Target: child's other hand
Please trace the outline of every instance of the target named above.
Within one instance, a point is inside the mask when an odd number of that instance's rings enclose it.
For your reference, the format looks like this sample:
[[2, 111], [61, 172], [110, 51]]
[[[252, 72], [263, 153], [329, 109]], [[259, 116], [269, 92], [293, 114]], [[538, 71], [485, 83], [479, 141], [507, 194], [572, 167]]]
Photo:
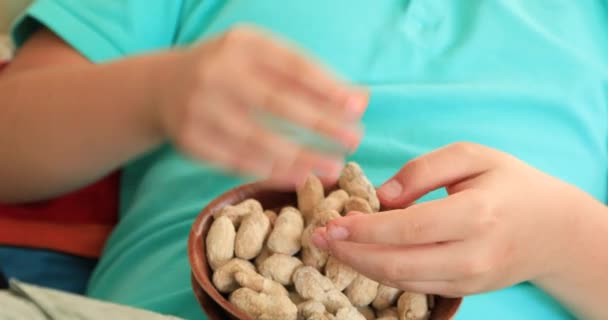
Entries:
[[315, 151], [270, 131], [258, 122], [256, 112], [269, 113], [325, 136], [352, 150], [358, 145], [361, 135], [356, 126], [367, 105], [367, 94], [337, 79], [316, 63], [268, 35], [249, 27], [237, 27], [190, 50], [177, 53], [169, 68], [164, 68], [165, 75], [161, 75], [163, 88], [157, 88], [159, 95], [158, 122], [162, 130], [183, 151], [191, 157], [217, 164], [229, 170], [244, 174], [267, 178], [277, 186], [290, 186], [302, 182], [311, 171], [323, 175], [330, 181], [336, 179], [342, 166], [343, 159]]
[[391, 208], [402, 208], [430, 191], [443, 187], [447, 189], [449, 196], [442, 199], [413, 205], [407, 208], [372, 214], [354, 214], [331, 221], [326, 228], [317, 230], [313, 240], [320, 248], [328, 248], [331, 254], [369, 277], [389, 285], [416, 292], [439, 294], [449, 296], [462, 296], [498, 289], [525, 281], [555, 276], [569, 264], [576, 263], [569, 258], [575, 250], [582, 250], [577, 245], [583, 235], [590, 233], [582, 227], [588, 213], [601, 204], [576, 188], [539, 171], [504, 153], [475, 144], [457, 143], [435, 151], [409, 162], [392, 178], [379, 188], [378, 193], [384, 205]]

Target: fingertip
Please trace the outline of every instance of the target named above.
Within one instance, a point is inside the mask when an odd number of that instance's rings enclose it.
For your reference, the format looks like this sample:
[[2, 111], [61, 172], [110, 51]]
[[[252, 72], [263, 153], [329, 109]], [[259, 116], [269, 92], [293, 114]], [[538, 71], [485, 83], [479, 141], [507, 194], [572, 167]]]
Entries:
[[327, 235], [328, 240], [352, 240], [352, 238], [356, 238], [358, 236], [354, 232], [366, 223], [358, 220], [362, 217], [367, 216], [367, 215], [357, 211], [353, 211], [348, 213], [344, 216], [339, 218], [333, 219], [327, 222], [326, 228], [328, 236]]
[[325, 232], [318, 229], [313, 232], [311, 239], [314, 245], [318, 248], [325, 251], [329, 248], [327, 239], [324, 237]]
[[401, 183], [399, 181], [395, 179], [391, 179], [381, 186], [378, 190], [378, 195], [388, 200], [392, 200], [397, 198], [401, 195], [403, 191], [403, 187]]
[[345, 228], [349, 228], [353, 216], [351, 216], [345, 215], [347, 216], [343, 216], [333, 219], [332, 219], [326, 223], [326, 224], [325, 228], [328, 232], [330, 228], [338, 228], [336, 227]]
[[388, 181], [377, 189], [377, 194], [381, 203], [387, 207], [397, 207], [399, 206], [404, 193], [404, 189], [403, 186], [397, 179], [393, 178]]
[[334, 218], [336, 219], [329, 220], [326, 224], [326, 225], [323, 229], [327, 230], [332, 226], [337, 224], [339, 220], [340, 221], [344, 219], [342, 218]]
[[359, 118], [363, 114], [367, 107], [369, 99], [369, 91], [358, 88], [350, 92], [346, 98], [344, 105], [346, 112], [354, 119]]
[[313, 174], [317, 176], [323, 185], [325, 187], [334, 186], [337, 182], [344, 166], [344, 162], [340, 160], [330, 161], [333, 163], [324, 164], [318, 167], [314, 170]]
[[338, 130], [341, 130], [336, 134], [335, 138], [340, 145], [341, 145], [340, 150], [337, 151], [340, 153], [345, 153], [343, 154], [353, 153], [359, 146], [362, 140], [364, 131], [362, 126], [353, 123], [345, 126]]
[[350, 233], [348, 229], [345, 227], [341, 225], [337, 224], [330, 224], [327, 226], [327, 230], [326, 235], [328, 240], [338, 241], [341, 240], [345, 240], [349, 237]]

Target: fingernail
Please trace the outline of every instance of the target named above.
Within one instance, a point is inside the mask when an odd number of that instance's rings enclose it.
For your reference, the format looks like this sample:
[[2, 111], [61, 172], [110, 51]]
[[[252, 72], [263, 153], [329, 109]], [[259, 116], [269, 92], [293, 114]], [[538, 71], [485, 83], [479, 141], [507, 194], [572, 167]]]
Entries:
[[328, 248], [328, 244], [326, 239], [320, 234], [316, 232], [312, 234], [311, 239], [314, 245], [318, 248], [322, 250], [326, 250]]
[[334, 225], [330, 225], [327, 232], [328, 236], [331, 240], [344, 240], [349, 237], [349, 233], [347, 229], [341, 226]]
[[382, 197], [388, 200], [391, 200], [397, 198], [402, 194], [403, 188], [401, 184], [396, 180], [390, 180], [390, 181], [381, 186], [378, 190], [378, 192], [381, 196]]

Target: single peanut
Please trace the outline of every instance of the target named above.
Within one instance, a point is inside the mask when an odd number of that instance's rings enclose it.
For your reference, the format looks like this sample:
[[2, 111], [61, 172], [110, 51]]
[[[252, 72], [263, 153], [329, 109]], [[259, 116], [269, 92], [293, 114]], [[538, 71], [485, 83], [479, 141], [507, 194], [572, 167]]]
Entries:
[[356, 196], [352, 196], [345, 202], [344, 211], [346, 215], [350, 212], [371, 213], [373, 212], [373, 211], [368, 201], [360, 197]]
[[243, 219], [236, 235], [235, 246], [235, 253], [237, 257], [247, 260], [253, 259], [260, 254], [264, 245], [264, 242], [270, 231], [270, 222], [267, 216], [262, 211], [254, 211]]
[[364, 174], [360, 166], [354, 162], [350, 162], [345, 166], [339, 179], [339, 184], [340, 188], [346, 191], [351, 196], [355, 196], [360, 197], [368, 201], [374, 213], [375, 212], [379, 211], [380, 205], [374, 186], [372, 184]]
[[323, 186], [321, 182], [316, 176], [310, 175], [305, 182], [297, 190], [297, 197], [298, 207], [303, 216], [306, 223], [309, 223], [312, 218], [313, 212], [316, 207], [324, 200], [324, 190]]
[[399, 297], [403, 291], [399, 289], [394, 288], [384, 285], [379, 285], [377, 295], [371, 305], [377, 310], [382, 310], [394, 305]]
[[276, 295], [276, 296], [261, 292], [257, 292], [249, 288], [245, 287], [235, 291], [230, 295], [229, 300], [233, 305], [242, 310], [247, 314], [254, 319], [265, 320], [297, 320], [297, 315], [298, 311], [296, 305], [293, 304], [286, 295]]
[[399, 297], [398, 303], [398, 310], [399, 320], [425, 320], [430, 316], [428, 305], [427, 296], [424, 294], [405, 292]]
[[370, 304], [374, 300], [377, 295], [378, 287], [379, 286], [378, 282], [372, 280], [360, 274], [359, 274], [346, 289], [345, 292], [347, 296], [354, 306], [365, 306]]
[[275, 222], [275, 225], [267, 241], [267, 245], [270, 250], [276, 253], [281, 253], [289, 255], [295, 255], [301, 248], [301, 239], [304, 227], [304, 222], [301, 214], [295, 207], [284, 207], [281, 211]]
[[[343, 190], [339, 189], [332, 192], [322, 201], [318, 205], [314, 210], [312, 220], [309, 221], [309, 223], [315, 223], [319, 219], [323, 219], [323, 212], [330, 211], [335, 211], [339, 213], [343, 211], [345, 203], [348, 200], [349, 196], [347, 192]], [[321, 214], [321, 216], [318, 215]]]
[[292, 284], [292, 277], [295, 270], [301, 266], [302, 262], [298, 258], [291, 256], [283, 254], [277, 253], [269, 257], [260, 265], [259, 269], [259, 273], [263, 276], [278, 282], [283, 285], [288, 286]]
[[325, 268], [325, 274], [327, 278], [329, 278], [338, 290], [342, 291], [348, 287], [357, 276], [357, 272], [349, 266], [342, 263], [334, 257], [330, 256], [327, 261]]
[[224, 216], [214, 220], [208, 232], [206, 240], [206, 251], [209, 264], [212, 270], [216, 270], [234, 257], [234, 248], [236, 235], [236, 231], [234, 226], [230, 219]]

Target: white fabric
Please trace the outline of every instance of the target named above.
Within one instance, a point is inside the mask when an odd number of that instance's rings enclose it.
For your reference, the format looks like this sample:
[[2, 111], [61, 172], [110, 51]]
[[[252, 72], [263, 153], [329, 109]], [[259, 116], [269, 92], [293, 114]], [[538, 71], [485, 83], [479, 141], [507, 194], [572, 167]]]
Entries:
[[91, 299], [82, 296], [44, 288], [20, 282], [15, 280], [10, 280], [10, 290], [0, 291], [0, 320], [22, 319], [35, 320], [104, 320], [108, 319], [119, 320], [178, 320], [178, 318], [161, 315], [147, 311]]
[[0, 0], [0, 33], [8, 33], [11, 24], [14, 19], [21, 14], [26, 7], [31, 3], [31, 0]]
[[0, 34], [0, 61], [7, 60], [11, 57], [11, 51], [9, 41], [9, 37], [3, 34]]

